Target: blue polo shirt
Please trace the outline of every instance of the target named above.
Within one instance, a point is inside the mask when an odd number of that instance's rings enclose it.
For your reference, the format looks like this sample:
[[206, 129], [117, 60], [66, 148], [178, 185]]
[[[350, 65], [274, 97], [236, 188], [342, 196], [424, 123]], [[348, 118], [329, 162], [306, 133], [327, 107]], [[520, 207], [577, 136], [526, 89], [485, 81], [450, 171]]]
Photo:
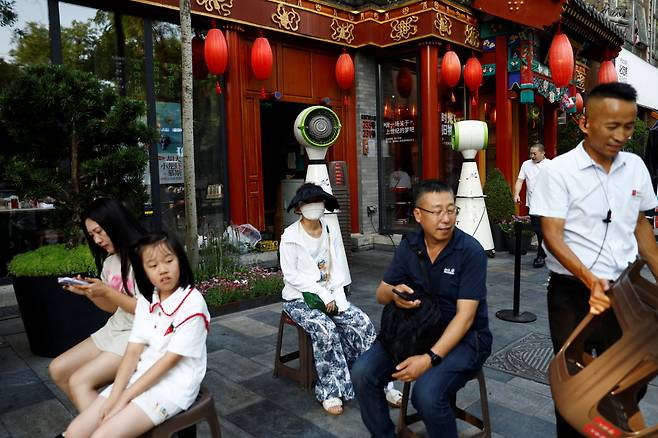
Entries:
[[488, 331], [488, 311], [486, 299], [486, 277], [487, 261], [486, 254], [479, 242], [474, 238], [455, 227], [453, 235], [447, 245], [438, 256], [434, 263], [430, 262], [425, 243], [422, 229], [417, 232], [407, 236], [400, 244], [396, 250], [392, 261], [383, 278], [384, 282], [392, 285], [405, 284], [415, 290], [429, 291], [430, 287], [426, 283], [426, 278], [420, 268], [418, 256], [414, 248], [418, 248], [423, 254], [423, 258], [432, 286], [431, 293], [438, 294], [443, 319], [447, 325], [456, 314], [456, 304], [458, 299], [480, 300], [472, 328], [478, 331]]

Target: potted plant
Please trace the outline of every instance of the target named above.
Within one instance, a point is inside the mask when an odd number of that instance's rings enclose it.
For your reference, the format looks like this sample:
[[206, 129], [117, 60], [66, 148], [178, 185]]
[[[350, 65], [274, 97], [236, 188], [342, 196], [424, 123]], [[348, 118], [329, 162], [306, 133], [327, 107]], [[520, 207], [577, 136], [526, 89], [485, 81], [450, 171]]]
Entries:
[[62, 289], [55, 280], [59, 276], [69, 276], [73, 274], [92, 276], [96, 275], [96, 266], [88, 246], [84, 244], [69, 248], [62, 244], [45, 245], [37, 250], [17, 255], [8, 265], [8, 272], [12, 276], [18, 305], [20, 310], [31, 350], [36, 356], [55, 357], [83, 340], [102, 326], [109, 315], [94, 305], [91, 301]]
[[[90, 74], [59, 65], [36, 65], [21, 70], [16, 78], [0, 95], [0, 122], [7, 135], [7, 141], [0, 145], [0, 151], [5, 158], [0, 165], [7, 183], [12, 185], [21, 199], [54, 199], [54, 208], [48, 215], [48, 225], [66, 245], [46, 250], [48, 263], [43, 262], [42, 253], [18, 255], [11, 265], [14, 289], [23, 319], [33, 352], [39, 355], [41, 342], [35, 340], [35, 332], [47, 336], [55, 327], [34, 330], [28, 326], [40, 318], [26, 313], [37, 307], [27, 305], [30, 301], [45, 302], [45, 296], [88, 302], [86, 298], [73, 294], [64, 293], [56, 281], [56, 276], [95, 272], [70, 261], [79, 258], [79, 245], [85, 240], [81, 230], [81, 216], [91, 201], [100, 196], [110, 196], [127, 201], [135, 211], [140, 211], [147, 197], [143, 181], [147, 158], [146, 146], [156, 137], [143, 121], [144, 104], [119, 95], [112, 84], [100, 81]], [[91, 333], [90, 326], [74, 327], [83, 318], [77, 307], [70, 304], [61, 309], [47, 308], [39, 310], [65, 313], [71, 333], [84, 338]], [[71, 338], [63, 340], [61, 345], [75, 343]], [[58, 257], [49, 256], [48, 251], [57, 251]], [[59, 354], [54, 347], [47, 354]], [[109, 316], [101, 312], [102, 321]]]
[[487, 176], [487, 179], [482, 190], [485, 196], [485, 203], [493, 237], [495, 249], [499, 251], [507, 249], [508, 234], [511, 230], [512, 217], [515, 212], [515, 207], [511, 190], [501, 171], [495, 167]]

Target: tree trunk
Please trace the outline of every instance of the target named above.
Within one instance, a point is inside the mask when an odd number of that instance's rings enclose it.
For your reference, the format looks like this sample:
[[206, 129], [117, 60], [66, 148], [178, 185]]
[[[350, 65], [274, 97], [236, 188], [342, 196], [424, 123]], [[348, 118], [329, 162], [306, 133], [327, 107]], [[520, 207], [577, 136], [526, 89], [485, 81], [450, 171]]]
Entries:
[[183, 155], [185, 198], [186, 247], [188, 256], [193, 269], [197, 267], [199, 255], [198, 250], [198, 243], [195, 172], [194, 153], [193, 114], [193, 107], [192, 103], [193, 97], [192, 56], [191, 40], [192, 36], [191, 21], [191, 11], [190, 0], [180, 0], [181, 45], [182, 63], [182, 119], [183, 141]]

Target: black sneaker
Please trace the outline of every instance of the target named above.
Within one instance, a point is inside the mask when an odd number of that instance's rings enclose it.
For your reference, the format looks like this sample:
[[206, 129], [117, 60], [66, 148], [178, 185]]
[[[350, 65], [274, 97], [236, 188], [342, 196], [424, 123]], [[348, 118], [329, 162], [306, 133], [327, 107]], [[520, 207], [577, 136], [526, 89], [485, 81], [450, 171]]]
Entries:
[[536, 268], [540, 268], [545, 266], [545, 262], [544, 258], [538, 256], [538, 257], [535, 258], [533, 262], [533, 267]]

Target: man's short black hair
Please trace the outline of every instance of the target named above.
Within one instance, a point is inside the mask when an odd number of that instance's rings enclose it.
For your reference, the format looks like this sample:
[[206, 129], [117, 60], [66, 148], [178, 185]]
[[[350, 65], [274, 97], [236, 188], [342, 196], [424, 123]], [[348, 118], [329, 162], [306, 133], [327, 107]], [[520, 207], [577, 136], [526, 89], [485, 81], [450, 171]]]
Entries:
[[414, 189], [414, 205], [418, 205], [419, 200], [424, 194], [429, 193], [438, 193], [447, 192], [454, 196], [454, 193], [451, 187], [446, 183], [442, 181], [434, 179], [425, 180], [416, 185]]
[[589, 92], [588, 96], [588, 100], [594, 98], [610, 98], [622, 100], [630, 102], [636, 102], [637, 98], [637, 93], [634, 87], [627, 83], [615, 82], [611, 82], [598, 85]]

